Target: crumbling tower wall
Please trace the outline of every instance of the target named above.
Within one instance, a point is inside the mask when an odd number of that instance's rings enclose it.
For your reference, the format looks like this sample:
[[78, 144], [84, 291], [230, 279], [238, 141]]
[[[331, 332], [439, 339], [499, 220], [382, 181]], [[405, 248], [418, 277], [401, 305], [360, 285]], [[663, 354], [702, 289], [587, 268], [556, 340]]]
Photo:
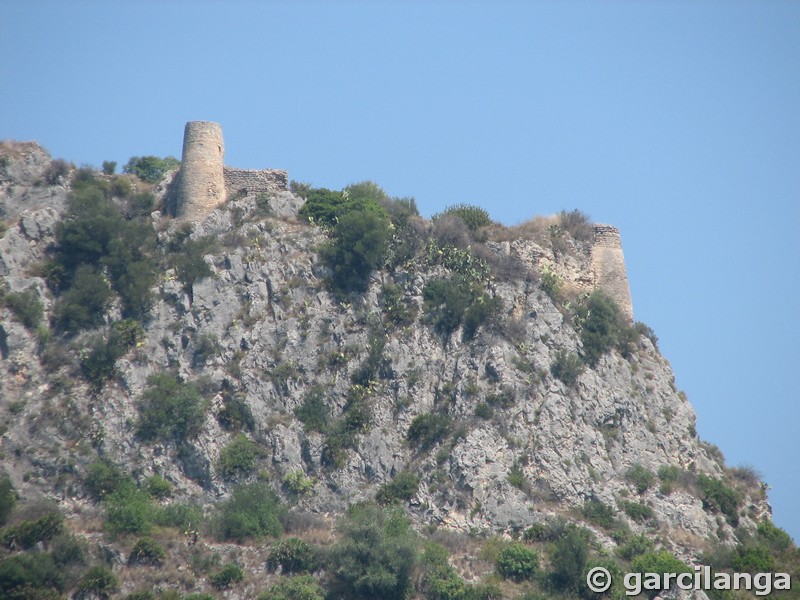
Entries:
[[612, 226], [599, 224], [594, 226], [594, 240], [591, 253], [592, 270], [594, 271], [594, 287], [603, 291], [613, 299], [629, 322], [633, 323], [633, 311], [629, 285], [619, 229]]
[[223, 171], [224, 157], [224, 146], [221, 126], [217, 123], [204, 121], [191, 121], [186, 123], [184, 134], [181, 167], [178, 177], [177, 193], [174, 212], [176, 217], [182, 220], [199, 221], [226, 200], [225, 180]]

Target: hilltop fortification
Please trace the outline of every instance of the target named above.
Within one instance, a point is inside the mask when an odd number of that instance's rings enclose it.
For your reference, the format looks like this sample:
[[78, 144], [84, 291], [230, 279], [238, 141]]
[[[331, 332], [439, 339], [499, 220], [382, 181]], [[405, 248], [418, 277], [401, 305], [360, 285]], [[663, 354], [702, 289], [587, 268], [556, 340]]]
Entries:
[[287, 171], [270, 169], [262, 170], [245, 170], [224, 166], [224, 146], [222, 128], [218, 123], [203, 121], [190, 121], [185, 125], [181, 167], [177, 181], [177, 192], [173, 209], [174, 215], [181, 220], [200, 221], [212, 211], [230, 198], [262, 193], [273, 193], [288, 190]]
[[617, 304], [630, 323], [633, 321], [633, 309], [619, 229], [609, 225], [597, 224], [594, 228], [595, 234], [591, 252], [591, 264], [594, 275], [594, 287], [607, 293]]

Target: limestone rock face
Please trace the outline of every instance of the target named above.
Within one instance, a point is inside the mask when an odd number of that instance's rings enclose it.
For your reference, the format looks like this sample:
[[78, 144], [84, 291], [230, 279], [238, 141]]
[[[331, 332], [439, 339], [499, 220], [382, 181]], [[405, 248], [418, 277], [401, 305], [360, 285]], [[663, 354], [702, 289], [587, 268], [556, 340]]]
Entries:
[[[92, 457], [65, 451], [79, 440], [143, 478], [158, 472], [174, 483], [176, 495], [209, 503], [227, 495], [231, 486], [214, 469], [221, 450], [235, 435], [221, 426], [218, 416], [229, 398], [241, 399], [253, 414], [251, 437], [262, 449], [259, 466], [279, 493], [284, 475], [301, 469], [314, 482], [313, 493], [294, 500], [307, 510], [323, 514], [341, 511], [351, 502], [374, 498], [377, 488], [405, 469], [420, 476], [420, 486], [410, 503], [415, 520], [463, 531], [482, 530], [511, 532], [561, 516], [574, 519], [584, 502], [597, 499], [614, 508], [635, 532], [647, 526], [626, 516], [621, 508], [626, 499], [650, 506], [667, 543], [681, 556], [688, 557], [708, 539], [734, 540], [733, 530], [688, 489], [660, 490], [657, 483], [638, 491], [626, 475], [635, 464], [655, 473], [665, 465], [718, 477], [723, 471], [717, 459], [695, 435], [695, 411], [675, 387], [670, 365], [644, 336], [628, 359], [610, 351], [568, 387], [549, 373], [558, 351], [578, 352], [581, 342], [575, 327], [535, 281], [493, 281], [489, 291], [502, 300], [503, 318], [515, 320], [518, 332], [512, 339], [500, 329], [483, 329], [473, 341], [463, 342], [458, 332], [445, 341], [424, 321], [422, 290], [443, 269], [422, 264], [374, 274], [366, 294], [341, 302], [327, 291], [316, 248], [327, 239], [323, 231], [296, 219], [302, 200], [284, 190], [272, 196], [267, 219], [253, 195], [230, 200], [194, 224], [193, 237], [212, 235], [221, 242], [205, 259], [214, 275], [195, 283], [189, 295], [170, 269], [161, 275], [142, 344], [117, 361], [118, 376], [97, 393], [80, 378], [76, 358], [37, 355], [38, 337], [15, 321], [7, 308], [0, 308], [3, 380], [0, 411], [23, 399], [20, 417], [27, 425], [7, 430], [1, 438], [17, 489], [27, 494], [48, 487], [58, 473], [80, 472]], [[202, 432], [185, 446], [143, 444], [134, 436], [138, 400], [150, 374], [167, 370], [202, 381], [211, 402]], [[53, 301], [31, 268], [52, 240], [54, 219], [64, 205], [58, 202], [25, 212], [0, 240], [0, 272], [13, 289], [35, 288], [47, 307]], [[364, 394], [369, 417], [335, 467], [325, 456], [330, 440], [317, 431], [308, 431], [294, 413], [311, 394], [321, 394], [331, 424], [343, 418], [354, 393]], [[611, 230], [590, 253], [577, 253], [559, 264], [574, 282], [615, 281], [621, 295], [628, 292], [618, 270], [597, 266], [617, 264], [622, 255]], [[411, 325], [394, 326], [383, 320], [383, 284], [398, 285], [404, 300], [418, 312]], [[409, 428], [416, 418], [432, 412], [447, 416], [448, 432], [425, 447], [408, 439]], [[364, 389], [354, 391], [353, 377], [377, 343], [383, 347], [381, 368]], [[751, 508], [741, 519], [745, 525], [770, 512], [764, 496], [752, 491], [742, 504]], [[536, 265], [548, 252], [525, 240], [511, 243], [508, 250]], [[212, 128], [201, 127], [197, 135], [215, 161], [222, 151]], [[178, 225], [156, 212], [151, 216], [161, 238], [169, 239]], [[84, 492], [79, 488], [59, 491], [61, 501], [79, 502]], [[613, 548], [613, 539], [597, 529], [600, 542]], [[218, 198], [215, 179], [209, 178], [209, 198]], [[59, 199], [59, 187], [45, 189]]]

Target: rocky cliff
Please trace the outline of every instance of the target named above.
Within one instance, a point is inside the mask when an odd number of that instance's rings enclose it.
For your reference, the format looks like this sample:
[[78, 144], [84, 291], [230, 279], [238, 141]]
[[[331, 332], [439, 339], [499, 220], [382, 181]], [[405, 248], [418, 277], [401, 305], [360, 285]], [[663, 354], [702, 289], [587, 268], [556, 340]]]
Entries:
[[[582, 524], [594, 534], [598, 549], [612, 553], [623, 543], [615, 529], [646, 535], [683, 560], [696, 563], [711, 546], [733, 546], [771, 514], [759, 482], [732, 476], [716, 450], [697, 438], [693, 407], [675, 387], [671, 368], [649, 337], [635, 333], [626, 351], [610, 348], [592, 364], [575, 365], [573, 376], [557, 376], [559, 363], [583, 355], [582, 320], [588, 316], [573, 310], [594, 282], [591, 247], [565, 234], [560, 249], [528, 238], [484, 243], [486, 253], [519, 260], [517, 276], [499, 275], [489, 268], [481, 279], [482, 293], [500, 308], [471, 336], [463, 336], [463, 325], [446, 335], [432, 326], [425, 291], [431, 281], [452, 276], [459, 267], [430, 255], [430, 247], [391, 269], [373, 270], [365, 293], [343, 296], [329, 290], [330, 267], [319, 258], [327, 232], [297, 217], [304, 198], [284, 191], [272, 196], [267, 211], [254, 196], [235, 198], [186, 230], [157, 210], [146, 218], [165, 254], [176, 236], [215, 241], [202, 256], [209, 275], [185, 284], [173, 263], [164, 262], [152, 289], [154, 302], [141, 322], [142, 334], [114, 363], [114, 373], [98, 386], [81, 371], [91, 335], [108, 332], [124, 309], [114, 301], [93, 330], [68, 336], [48, 331], [46, 316], [38, 327], [26, 327], [7, 304], [0, 309], [2, 447], [4, 467], [22, 501], [51, 500], [64, 515], [70, 531], [99, 541], [102, 510], [86, 483], [90, 466], [100, 459], [131, 474], [139, 485], [158, 474], [171, 484], [173, 498], [195, 503], [208, 513], [242, 483], [265, 480], [286, 504], [331, 523], [353, 503], [393, 495], [392, 483], [410, 472], [416, 479], [410, 491], [397, 494], [418, 531], [437, 528], [463, 534], [517, 536], [561, 519]], [[7, 295], [32, 291], [50, 316], [57, 302], [41, 266], [51, 252], [74, 172], [55, 174], [49, 156], [36, 145], [5, 144], [0, 175], [2, 216], [7, 228], [0, 242], [0, 268]], [[201, 424], [186, 440], [143, 440], [140, 410], [159, 372], [198, 386], [206, 402]], [[695, 481], [725, 481], [738, 496], [734, 512], [726, 514]], [[242, 435], [257, 448], [252, 463], [225, 469], [226, 452]], [[140, 575], [121, 575], [129, 546], [111, 540], [111, 566], [130, 593]], [[209, 546], [247, 566], [258, 559], [246, 548], [218, 545]], [[555, 295], [541, 278], [543, 264], [561, 283], [573, 283], [573, 295]], [[226, 597], [252, 597], [265, 580], [254, 575], [247, 587], [226, 592]], [[617, 525], [608, 526], [595, 514], [609, 508]], [[170, 183], [166, 181], [152, 191], [162, 200]], [[208, 590], [199, 575], [192, 584]], [[461, 565], [464, 577], [479, 577]], [[131, 179], [135, 192], [145, 188]]]

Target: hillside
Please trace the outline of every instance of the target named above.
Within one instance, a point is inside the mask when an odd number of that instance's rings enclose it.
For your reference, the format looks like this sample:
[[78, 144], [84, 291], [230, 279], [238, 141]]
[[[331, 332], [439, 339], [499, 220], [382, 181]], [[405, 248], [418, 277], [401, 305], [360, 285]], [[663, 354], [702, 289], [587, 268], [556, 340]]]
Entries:
[[[718, 449], [698, 439], [693, 411], [647, 325], [634, 322], [616, 276], [598, 262], [597, 239], [615, 229], [591, 224], [578, 210], [505, 228], [476, 206], [456, 206], [428, 222], [418, 215], [413, 200], [391, 198], [369, 181], [338, 192], [296, 184], [284, 191], [228, 193], [227, 202], [195, 221], [168, 216], [175, 192], [175, 169], [154, 177], [79, 169], [50, 157], [38, 144], [6, 142], [0, 149], [2, 303], [0, 317], [2, 454], [5, 473], [0, 484], [0, 596], [13, 598], [105, 597], [124, 598], [498, 598], [599, 597], [585, 588], [585, 572], [594, 564], [625, 572], [711, 565], [716, 571], [797, 571], [798, 555], [788, 536], [774, 525], [764, 487], [752, 471], [727, 467]], [[604, 597], [625, 595], [618, 583]]]

